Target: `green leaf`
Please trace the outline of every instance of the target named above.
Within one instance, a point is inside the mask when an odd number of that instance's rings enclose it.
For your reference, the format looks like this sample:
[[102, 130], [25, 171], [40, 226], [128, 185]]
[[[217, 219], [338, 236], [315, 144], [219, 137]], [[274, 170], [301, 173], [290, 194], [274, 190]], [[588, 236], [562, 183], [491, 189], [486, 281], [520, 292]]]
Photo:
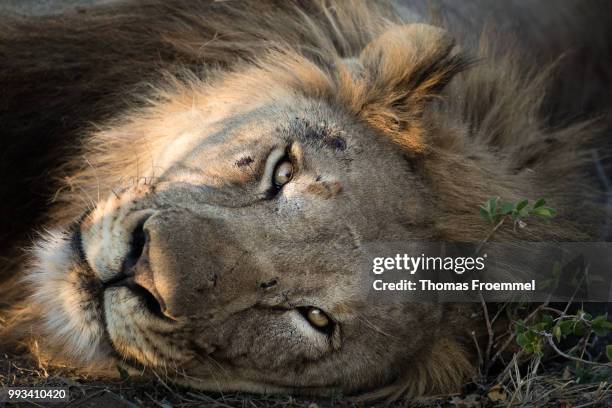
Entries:
[[538, 334], [534, 332], [534, 331], [530, 329], [525, 334], [527, 338], [531, 343], [535, 342], [538, 338]]
[[527, 208], [522, 208], [518, 213], [518, 217], [520, 218], [524, 218], [528, 216], [529, 214], [529, 209]]
[[490, 198], [488, 202], [489, 210], [489, 211], [492, 216], [496, 214], [497, 204], [499, 197], [492, 197], [494, 198]]
[[609, 360], [612, 361], [612, 344], [610, 344], [606, 346], [606, 354]]
[[516, 210], [520, 213], [521, 210], [525, 208], [528, 204], [528, 200], [526, 199], [525, 199], [521, 201], [516, 205]]
[[586, 329], [583, 323], [581, 322], [576, 322], [574, 326], [573, 327], [573, 334], [577, 336], [582, 337], [584, 334], [585, 336]]
[[605, 315], [598, 315], [593, 318], [591, 323], [594, 325], [596, 325], [606, 321], [607, 320], [607, 316]]
[[542, 317], [542, 323], [544, 324], [543, 329], [547, 329], [553, 327], [554, 323], [553, 317], [549, 314], [544, 314]]
[[539, 208], [534, 208], [531, 213], [532, 214], [536, 216], [547, 218], [551, 218], [555, 216], [556, 212], [553, 208], [547, 207], [537, 207]]
[[483, 206], [482, 206], [478, 209], [480, 209], [480, 214], [483, 219], [490, 222], [492, 221], [491, 216], [488, 210]]
[[517, 335], [516, 340], [517, 344], [521, 347], [524, 348], [528, 343], [528, 341], [524, 333], [521, 333]]
[[600, 337], [606, 337], [610, 329], [612, 329], [612, 322], [607, 320], [607, 315], [599, 315], [593, 319], [591, 323], [591, 327], [596, 335]]
[[516, 323], [516, 324], [515, 332], [518, 334], [524, 333], [527, 329], [523, 321], [519, 320]]
[[541, 340], [539, 339], [538, 339], [534, 341], [532, 347], [534, 355], [535, 354], [542, 356], [543, 352], [543, 345]]
[[564, 320], [559, 323], [559, 324], [563, 337], [565, 337], [572, 333], [573, 331], [574, 322], [570, 320]]
[[539, 198], [533, 206], [534, 209], [544, 206], [546, 203], [546, 202], [544, 198]]
[[596, 336], [601, 337], [605, 337], [608, 335], [609, 329], [600, 327], [592, 327], [592, 329]]
[[505, 203], [503, 203], [499, 212], [502, 215], [506, 215], [511, 213], [514, 209], [514, 204], [509, 202]]
[[488, 213], [490, 213], [490, 207], [489, 200], [487, 200], [484, 204], [479, 207], [481, 208], [487, 212]]
[[530, 328], [526, 328], [526, 331], [522, 332], [517, 335], [516, 340], [517, 344], [523, 349], [523, 351], [529, 354], [541, 354], [543, 346], [542, 340], [539, 334], [534, 331]]
[[561, 341], [562, 336], [561, 327], [557, 325], [553, 329], [553, 334], [558, 343]]

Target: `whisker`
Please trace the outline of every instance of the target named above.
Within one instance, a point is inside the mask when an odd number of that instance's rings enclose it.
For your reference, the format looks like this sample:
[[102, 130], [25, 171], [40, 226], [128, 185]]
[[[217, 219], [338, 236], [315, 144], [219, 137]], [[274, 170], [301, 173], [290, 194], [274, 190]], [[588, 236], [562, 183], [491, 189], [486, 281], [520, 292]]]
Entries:
[[92, 169], [94, 171], [94, 175], [96, 179], [97, 187], [97, 202], [101, 201], [100, 200], [100, 181], [98, 175], [97, 169], [92, 165], [88, 158], [84, 155], [83, 154], [83, 158]]
[[398, 340], [401, 339], [400, 337], [390, 334], [384, 331], [371, 322], [366, 318], [361, 315], [357, 315], [357, 318], [368, 326], [375, 331], [387, 337], [393, 338]]

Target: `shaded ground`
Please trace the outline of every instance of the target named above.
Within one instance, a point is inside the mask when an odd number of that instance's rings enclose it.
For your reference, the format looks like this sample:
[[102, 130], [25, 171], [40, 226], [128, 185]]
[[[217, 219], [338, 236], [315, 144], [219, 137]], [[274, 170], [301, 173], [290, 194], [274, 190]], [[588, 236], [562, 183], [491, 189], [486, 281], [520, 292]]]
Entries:
[[[334, 407], [387, 406], [384, 401], [373, 404], [357, 403], [343, 397], [311, 398], [272, 395], [266, 396], [241, 393], [205, 393], [176, 386], [166, 382], [161, 378], [153, 379], [131, 378], [104, 380], [86, 377], [64, 367], [44, 368], [22, 357], [0, 354], [0, 389], [7, 386], [42, 386], [69, 387], [70, 402], [53, 405], [83, 408], [110, 407], [114, 408], [145, 407], [181, 408], [205, 406], [210, 407], [250, 407], [254, 408], [293, 407], [313, 408]], [[574, 371], [559, 365], [554, 366], [552, 370], [539, 367], [537, 375], [530, 375], [533, 364], [518, 370], [508, 365], [507, 379], [503, 384], [480, 388], [474, 385], [467, 385], [462, 395], [452, 395], [409, 402], [401, 400], [390, 405], [396, 407], [410, 406], [472, 408], [519, 406], [526, 407], [612, 407], [612, 389], [610, 369], [595, 369], [589, 382], [583, 384]], [[10, 403], [6, 407], [33, 406], [47, 406], [51, 404], [34, 405]]]
[[[68, 387], [70, 392], [70, 402], [57, 404], [72, 407], [87, 408], [110, 407], [117, 408], [140, 407], [192, 407], [199, 406], [222, 407], [274, 407], [278, 406], [309, 407], [313, 402], [321, 406], [351, 406], [351, 403], [338, 403], [337, 399], [318, 400], [308, 399], [298, 399], [287, 396], [261, 396], [238, 393], [226, 394], [207, 394], [171, 385], [162, 380], [126, 379], [101, 380], [82, 376], [69, 369], [60, 367], [50, 368], [36, 367], [32, 362], [22, 358], [0, 354], [0, 389], [7, 386], [29, 386]], [[31, 406], [30, 404], [5, 404], [10, 407]]]

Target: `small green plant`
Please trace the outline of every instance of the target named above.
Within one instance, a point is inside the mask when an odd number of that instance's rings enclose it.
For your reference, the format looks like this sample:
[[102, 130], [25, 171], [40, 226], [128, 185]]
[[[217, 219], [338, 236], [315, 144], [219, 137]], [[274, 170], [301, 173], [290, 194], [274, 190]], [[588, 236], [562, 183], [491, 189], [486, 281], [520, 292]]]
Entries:
[[[551, 343], [553, 347], [569, 336], [573, 335], [581, 339], [580, 343], [588, 343], [589, 337], [593, 334], [601, 338], [605, 338], [612, 329], [612, 322], [609, 321], [606, 314], [600, 315], [594, 317], [583, 310], [579, 310], [575, 315], [565, 315], [559, 310], [560, 316], [555, 319], [549, 314], [545, 314], [541, 316], [540, 321], [531, 325], [519, 320], [515, 326], [515, 335], [517, 343], [526, 354], [542, 354], [543, 346], [546, 342]], [[612, 361], [610, 350], [612, 348], [612, 344], [606, 347], [607, 357]], [[575, 356], [577, 359], [581, 356]]]
[[493, 224], [501, 224], [506, 218], [510, 218], [513, 222], [515, 227], [525, 228], [526, 224], [525, 220], [529, 217], [534, 216], [546, 219], [552, 219], [556, 214], [555, 209], [547, 206], [545, 199], [541, 198], [537, 200], [531, 207], [528, 199], [524, 199], [516, 203], [501, 201], [500, 197], [493, 197], [486, 201], [480, 208], [480, 214], [483, 219]]
[[[514, 302], [503, 304], [496, 314], [491, 317], [486, 303], [481, 301], [487, 323], [489, 338], [483, 365], [485, 378], [494, 363], [503, 359], [502, 354], [513, 341], [520, 347], [511, 361], [517, 362], [520, 356], [530, 356], [530, 369], [534, 375], [541, 361], [552, 352], [566, 361], [564, 374], [574, 372], [576, 383], [585, 383], [591, 381], [604, 381], [612, 376], [612, 344], [601, 348], [601, 341], [606, 339], [612, 331], [612, 323], [606, 314], [594, 316], [583, 310], [579, 310], [574, 314], [567, 313], [573, 302], [572, 299], [563, 310], [558, 310], [547, 301], [533, 307], [526, 303]], [[546, 199], [540, 198], [532, 204], [526, 199], [516, 202], [504, 202], [497, 196], [486, 201], [479, 209], [481, 217], [493, 226], [479, 246], [477, 252], [495, 233], [505, 222], [512, 221], [515, 229], [527, 226], [526, 220], [533, 216], [547, 221], [555, 217], [557, 210], [546, 205]], [[504, 312], [510, 323], [507, 337], [496, 339], [492, 328], [499, 315]], [[548, 287], [552, 292], [561, 279], [561, 263], [554, 262], [551, 280], [542, 283], [542, 288]], [[510, 363], [497, 378], [496, 383], [502, 383], [512, 376], [513, 368]], [[576, 288], [584, 283], [580, 280], [573, 283]], [[489, 354], [492, 349], [496, 349], [494, 355]], [[611, 362], [601, 362], [606, 359]]]

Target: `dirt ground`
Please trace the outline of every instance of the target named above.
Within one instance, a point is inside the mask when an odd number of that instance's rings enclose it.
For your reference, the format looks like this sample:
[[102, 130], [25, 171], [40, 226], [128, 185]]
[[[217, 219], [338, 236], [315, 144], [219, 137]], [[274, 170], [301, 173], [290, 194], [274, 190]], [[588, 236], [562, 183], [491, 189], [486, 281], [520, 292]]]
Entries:
[[0, 353], [0, 390], [5, 387], [26, 386], [69, 387], [70, 402], [53, 404], [0, 403], [0, 407], [10, 408], [24, 406], [63, 406], [83, 408], [100, 408], [161, 407], [165, 408], [178, 407], [197, 407], [201, 406], [212, 407], [306, 407], [314, 408], [314, 403], [321, 407], [330, 406], [352, 406], [351, 402], [342, 403], [335, 399], [320, 400], [296, 398], [288, 396], [261, 396], [238, 393], [224, 394], [204, 393], [175, 386], [161, 379], [128, 378], [106, 379], [102, 380], [83, 376], [63, 367], [44, 368], [22, 357]]
[[612, 407], [612, 369], [594, 370], [591, 380], [584, 382], [571, 370], [560, 365], [553, 365], [547, 369], [539, 368], [537, 375], [530, 375], [530, 364], [523, 364], [520, 370], [511, 369], [502, 384], [495, 384], [495, 377], [487, 386], [467, 385], [461, 394], [441, 396], [415, 401], [397, 401], [390, 403], [386, 401], [362, 403], [340, 396], [313, 398], [282, 395], [256, 395], [244, 393], [206, 393], [176, 386], [160, 377], [142, 378], [119, 376], [115, 379], [98, 379], [84, 376], [64, 367], [45, 367], [23, 357], [0, 353], [0, 389], [11, 386], [69, 387], [70, 402], [53, 404], [0, 403], [0, 407], [41, 406], [63, 406], [85, 408], [119, 408], [140, 407], [185, 408], [189, 407], [260, 408], [289, 407], [317, 408], [332, 407], [360, 407], [364, 406], [481, 408], [490, 407]]

